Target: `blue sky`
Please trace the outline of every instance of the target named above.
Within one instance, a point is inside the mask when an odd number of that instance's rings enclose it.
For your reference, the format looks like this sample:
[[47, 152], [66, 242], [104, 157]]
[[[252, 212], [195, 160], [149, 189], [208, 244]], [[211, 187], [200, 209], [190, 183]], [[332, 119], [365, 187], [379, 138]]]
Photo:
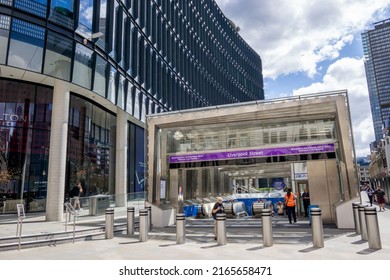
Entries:
[[266, 99], [328, 91], [347, 89], [349, 98], [355, 145], [356, 156], [365, 156], [369, 154], [369, 143], [374, 140], [374, 135], [364, 67], [361, 33], [372, 28], [374, 22], [390, 18], [390, 1], [386, 0], [275, 0], [215, 0], [223, 13], [236, 24], [240, 27], [240, 36], [262, 57], [265, 95]]

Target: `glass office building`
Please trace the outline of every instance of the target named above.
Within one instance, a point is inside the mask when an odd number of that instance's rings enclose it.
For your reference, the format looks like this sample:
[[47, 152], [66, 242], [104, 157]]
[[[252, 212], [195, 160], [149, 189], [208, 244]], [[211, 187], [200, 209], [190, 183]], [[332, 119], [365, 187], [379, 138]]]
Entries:
[[389, 135], [390, 127], [390, 47], [390, 19], [374, 23], [374, 29], [368, 31], [362, 34], [362, 38], [365, 62], [365, 68], [373, 121], [376, 143], [380, 143], [381, 140], [384, 134]]
[[[240, 36], [213, 0], [179, 1], [163, 0], [0, 0], [0, 195], [9, 201], [24, 202], [28, 211], [47, 211], [47, 220], [62, 220], [63, 205], [70, 188], [80, 180], [85, 181], [85, 195], [101, 194], [121, 194], [144, 191], [145, 149], [145, 121], [148, 114], [264, 99], [261, 59]], [[4, 212], [16, 210], [10, 202]]]

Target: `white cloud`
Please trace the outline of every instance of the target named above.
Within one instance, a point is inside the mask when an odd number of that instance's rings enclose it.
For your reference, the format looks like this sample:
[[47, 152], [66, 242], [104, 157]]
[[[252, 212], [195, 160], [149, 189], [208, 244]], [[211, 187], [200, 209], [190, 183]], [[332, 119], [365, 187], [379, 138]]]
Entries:
[[369, 143], [373, 141], [374, 136], [370, 105], [369, 100], [365, 75], [363, 59], [349, 58], [343, 58], [330, 65], [321, 82], [315, 83], [307, 87], [300, 88], [293, 91], [293, 95], [301, 95], [305, 94], [329, 91], [347, 89], [352, 122], [356, 154], [359, 156], [365, 156], [369, 154]]
[[381, 18], [380, 12], [390, 5], [388, 0], [324, 0], [291, 0], [287, 1], [283, 0], [262, 1], [254, 0], [215, 0], [227, 17], [234, 21], [241, 29], [240, 34], [248, 43], [262, 57], [263, 65], [263, 74], [265, 78], [273, 79], [283, 74], [288, 74], [296, 72], [305, 72], [310, 78], [317, 74], [318, 63], [338, 57], [342, 48], [352, 42], [353, 36], [360, 36], [360, 32], [364, 29], [366, 25]]
[[[369, 99], [362, 57], [362, 48], [354, 53], [360, 54], [355, 58], [341, 58], [341, 50], [344, 54], [354, 40], [360, 40], [362, 32], [372, 27], [372, 23], [389, 17], [390, 2], [386, 0], [288, 0], [271, 0], [267, 1], [249, 0], [216, 0], [223, 13], [240, 27], [240, 34], [243, 38], [262, 58], [263, 74], [266, 86], [268, 80], [275, 80], [279, 77], [294, 74], [294, 84], [299, 86], [299, 78], [303, 75], [320, 82], [294, 90], [293, 94], [301, 94], [346, 89], [348, 90], [356, 153], [360, 156], [369, 155], [369, 143], [375, 139], [373, 129]], [[288, 86], [282, 86], [283, 93], [273, 91], [266, 93], [267, 99], [271, 95], [275, 97], [285, 95]], [[332, 63], [328, 69], [322, 69], [327, 63]], [[323, 71], [327, 72], [322, 78], [318, 75]], [[306, 79], [305, 83], [310, 83], [310, 79]]]

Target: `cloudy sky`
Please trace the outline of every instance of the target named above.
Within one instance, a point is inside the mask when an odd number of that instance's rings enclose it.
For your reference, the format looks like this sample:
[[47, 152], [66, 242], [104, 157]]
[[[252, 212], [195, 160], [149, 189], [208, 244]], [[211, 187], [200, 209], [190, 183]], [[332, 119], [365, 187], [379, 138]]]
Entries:
[[363, 51], [361, 39], [361, 33], [372, 28], [374, 22], [390, 18], [390, 0], [235, 0], [216, 0], [223, 13], [240, 27], [240, 34], [245, 40], [262, 58], [263, 67], [265, 98], [267, 99], [327, 91], [348, 89], [356, 152], [357, 156], [365, 156], [369, 154], [369, 143], [374, 140], [374, 135], [363, 60]]

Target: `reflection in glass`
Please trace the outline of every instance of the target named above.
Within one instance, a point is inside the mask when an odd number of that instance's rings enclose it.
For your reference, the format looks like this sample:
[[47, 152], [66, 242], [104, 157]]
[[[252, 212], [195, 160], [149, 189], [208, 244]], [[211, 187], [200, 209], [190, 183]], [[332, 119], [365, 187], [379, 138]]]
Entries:
[[134, 86], [129, 83], [129, 84], [127, 88], [126, 106], [126, 112], [130, 114], [131, 115], [133, 115], [133, 91], [135, 90]]
[[115, 127], [116, 117], [80, 97], [72, 95], [70, 103], [69, 126], [69, 131], [67, 155], [67, 191], [80, 180], [85, 182], [86, 189], [85, 196], [97, 194], [113, 194], [114, 190], [109, 187], [113, 185], [115, 174], [115, 135], [116, 131]]
[[[21, 83], [13, 81], [0, 79], [0, 162], [1, 166], [0, 175], [0, 197], [4, 197], [8, 200], [13, 199], [22, 199], [27, 212], [40, 211], [44, 211], [47, 187], [47, 175], [49, 143], [52, 97], [52, 90], [49, 88], [38, 86], [28, 83]], [[17, 208], [7, 207], [6, 211], [15, 212]]]
[[74, 0], [51, 0], [51, 4], [49, 20], [51, 20], [51, 21], [67, 28], [73, 30], [74, 26]]
[[94, 82], [94, 86], [93, 90], [100, 95], [104, 97], [105, 97], [106, 87], [106, 74], [107, 64], [106, 60], [101, 57], [98, 54], [96, 57], [95, 75]]
[[0, 4], [2, 4], [12, 6], [12, 0], [0, 0]]
[[107, 0], [101, 0], [100, 3], [99, 28], [99, 32], [103, 34], [103, 35], [98, 38], [96, 44], [101, 48], [104, 50], [106, 50], [107, 46], [106, 45], [106, 28], [107, 20], [106, 16], [107, 12]]
[[114, 66], [110, 66], [109, 78], [108, 85], [107, 97], [106, 98], [112, 102], [114, 104], [116, 104], [116, 74], [117, 72]]
[[80, 44], [77, 44], [76, 47], [74, 62], [73, 77], [73, 82], [79, 85], [89, 89], [91, 88], [92, 66], [92, 57], [93, 51], [84, 46]]
[[93, 0], [82, 0], [84, 1], [80, 1], [79, 12], [78, 22], [78, 26], [76, 30], [77, 33], [85, 37], [86, 38], [90, 38], [92, 34], [92, 29], [93, 9]]
[[47, 0], [15, 0], [14, 3], [14, 7], [40, 17], [46, 18], [47, 6]]
[[134, 105], [134, 115], [133, 115], [136, 119], [140, 119], [140, 103], [139, 105], [140, 97], [140, 93], [138, 89], [135, 90]]
[[142, 103], [141, 116], [140, 120], [145, 123], [146, 121], [146, 116], [147, 112], [146, 110], [148, 107], [148, 100], [147, 98], [143, 93], [141, 99], [142, 99]]
[[70, 76], [71, 60], [73, 48], [72, 49], [73, 44], [72, 40], [65, 37], [57, 33], [48, 30], [47, 40], [45, 58], [44, 69], [44, 73], [64, 80], [69, 81], [70, 80]]
[[10, 25], [10, 18], [9, 16], [1, 15], [0, 13], [0, 62], [1, 64], [5, 64], [7, 51], [8, 41]]
[[126, 80], [124, 76], [123, 75], [119, 75], [118, 95], [117, 100], [117, 106], [124, 110], [125, 108], [125, 84]]
[[33, 24], [14, 18], [12, 22], [12, 26], [10, 40], [10, 44], [8, 58], [8, 65], [9, 65], [37, 72], [41, 72], [42, 64], [43, 52], [45, 29], [37, 26]]
[[145, 142], [144, 129], [141, 128], [137, 126], [135, 126], [135, 138], [136, 136], [135, 147], [136, 155], [135, 162], [136, 166], [135, 167], [136, 182], [135, 187], [135, 192], [143, 192], [144, 190], [145, 165], [144, 159], [146, 158], [145, 155]]

